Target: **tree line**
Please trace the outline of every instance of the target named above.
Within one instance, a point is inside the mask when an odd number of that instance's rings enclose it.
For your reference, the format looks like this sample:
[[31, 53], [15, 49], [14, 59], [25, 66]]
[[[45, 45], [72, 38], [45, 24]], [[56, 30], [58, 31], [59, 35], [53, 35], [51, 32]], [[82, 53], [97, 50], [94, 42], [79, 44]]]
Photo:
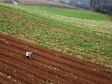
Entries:
[[[91, 7], [96, 11], [101, 13], [108, 14], [112, 15], [112, 0], [90, 0], [92, 1], [88, 0], [77, 0], [79, 1], [75, 0], [69, 0], [71, 1], [67, 4], [78, 7], [85, 9], [89, 9], [87, 10], [91, 9]], [[80, 2], [80, 3], [79, 4], [79, 2]]]
[[94, 4], [92, 7], [98, 12], [99, 12], [112, 15], [112, 0], [100, 0], [102, 1], [98, 4]]
[[19, 0], [5, 0], [4, 3], [13, 3], [13, 1], [17, 1], [15, 2], [20, 3], [22, 2]]
[[[59, 3], [67, 4], [73, 6], [79, 7], [84, 9], [91, 10], [91, 9], [97, 12], [104, 13], [104, 14], [108, 14], [112, 15], [112, 0], [69, 0], [69, 2], [67, 3], [65, 3], [65, 0], [58, 0]], [[54, 1], [54, 2], [57, 0], [47, 0], [50, 1]]]

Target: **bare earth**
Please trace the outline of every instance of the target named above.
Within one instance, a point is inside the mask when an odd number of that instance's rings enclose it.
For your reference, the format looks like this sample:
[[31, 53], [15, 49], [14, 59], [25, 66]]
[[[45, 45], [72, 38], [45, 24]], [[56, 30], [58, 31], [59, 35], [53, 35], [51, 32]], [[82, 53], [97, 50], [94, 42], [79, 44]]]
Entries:
[[[44, 47], [29, 43], [13, 37], [1, 34], [0, 35], [0, 84], [15, 84], [13, 83], [20, 84], [43, 84], [112, 84], [112, 69], [86, 61], [78, 59], [74, 57], [70, 56], [45, 48]], [[27, 50], [28, 52], [30, 49], [33, 53], [33, 58], [30, 60], [28, 61], [27, 62], [25, 54]]]

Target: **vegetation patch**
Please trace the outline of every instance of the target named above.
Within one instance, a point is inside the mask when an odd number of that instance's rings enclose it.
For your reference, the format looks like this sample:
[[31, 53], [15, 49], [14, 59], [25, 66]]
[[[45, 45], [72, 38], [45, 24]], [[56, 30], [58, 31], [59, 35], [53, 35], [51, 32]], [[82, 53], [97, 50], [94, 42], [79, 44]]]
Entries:
[[[55, 7], [55, 8], [48, 6], [42, 7], [44, 6], [26, 6], [18, 5], [6, 4], [0, 3], [0, 32], [3, 33], [10, 35], [15, 36], [29, 42], [35, 43], [35, 44], [39, 45], [64, 53], [80, 58], [83, 58], [84, 60], [88, 60], [93, 62], [94, 59], [95, 63], [105, 65], [101, 62], [106, 62], [106, 67], [108, 64], [109, 68], [112, 64], [110, 61], [112, 60], [112, 43], [111, 45], [112, 39], [112, 22], [105, 17], [101, 14], [83, 10], [78, 10], [62, 8]], [[102, 60], [101, 60], [97, 58], [102, 57]], [[86, 36], [85, 38], [83, 37]]]

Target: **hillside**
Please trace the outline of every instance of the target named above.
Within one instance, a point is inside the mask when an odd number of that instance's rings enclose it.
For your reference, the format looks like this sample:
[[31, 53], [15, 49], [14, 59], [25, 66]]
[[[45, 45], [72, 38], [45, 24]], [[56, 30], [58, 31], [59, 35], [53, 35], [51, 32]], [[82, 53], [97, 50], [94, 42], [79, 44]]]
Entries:
[[30, 41], [38, 45], [39, 45], [64, 53], [86, 60], [110, 67], [112, 67], [112, 41], [112, 23], [109, 19], [105, 18], [108, 16], [97, 13], [95, 13], [90, 11], [80, 10], [68, 9], [56, 7], [46, 6], [24, 6], [18, 5], [4, 4], [0, 3], [0, 15], [1, 13], [0, 19], [1, 17], [0, 24], [0, 29], [1, 33], [5, 33], [10, 35], [18, 37], [27, 41]]
[[[91, 4], [91, 0], [50, 0], [51, 1], [56, 1], [57, 2], [58, 1], [59, 3], [63, 3], [74, 6], [79, 7], [84, 9], [91, 10], [92, 7], [92, 10], [95, 9], [93, 10], [101, 13], [108, 14], [112, 15], [112, 0], [99, 0], [99, 3], [98, 1], [97, 3], [98, 0], [94, 0], [93, 0], [93, 4], [92, 2]], [[95, 3], [94, 1], [95, 1], [96, 1]], [[91, 6], [90, 7], [90, 5], [91, 5]]]
[[[69, 8], [44, 5], [19, 5], [3, 3], [0, 3], [0, 58], [0, 83], [16, 83], [18, 84], [23, 83], [31, 84], [31, 83], [35, 84], [39, 83], [44, 84], [49, 84], [53, 83], [55, 84], [60, 83], [64, 84], [68, 83], [72, 84], [76, 83], [77, 84], [89, 84], [87, 83], [94, 84], [100, 83], [107, 84], [105, 83], [112, 84], [112, 21], [108, 19], [108, 15], [80, 9], [71, 9]], [[33, 51], [33, 59], [27, 61], [25, 57], [25, 51]]]
[[59, 3], [54, 2], [45, 0], [0, 0], [0, 2], [10, 3], [14, 4], [14, 2], [19, 4], [26, 5], [40, 5], [38, 4], [42, 5], [46, 5], [57, 6], [63, 7], [76, 9], [76, 7], [65, 4]]
[[93, 0], [93, 2], [90, 1], [92, 0], [0, 0], [0, 2], [11, 3], [16, 4], [31, 5], [38, 5], [36, 4], [47, 5], [58, 6], [63, 7], [77, 9], [75, 8], [80, 8], [93, 11], [96, 12], [98, 12], [106, 14], [112, 15], [112, 1], [110, 0], [99, 0], [99, 2], [96, 1], [98, 0]]

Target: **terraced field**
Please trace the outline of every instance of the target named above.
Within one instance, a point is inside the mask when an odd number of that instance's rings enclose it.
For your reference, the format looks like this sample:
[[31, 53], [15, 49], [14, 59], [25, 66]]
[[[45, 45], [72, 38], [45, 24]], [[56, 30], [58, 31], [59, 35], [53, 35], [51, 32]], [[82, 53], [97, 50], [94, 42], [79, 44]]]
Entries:
[[[112, 70], [111, 68], [107, 68], [103, 66], [95, 64], [94, 63], [78, 59], [74, 57], [63, 54], [59, 52], [54, 51], [40, 46], [35, 45], [13, 37], [1, 34], [0, 35], [0, 83], [6, 84], [7, 83], [15, 83], [19, 84], [21, 83], [26, 84], [24, 83], [31, 84], [38, 84], [40, 83], [45, 84], [43, 83], [50, 84], [75, 84], [112, 84]], [[25, 52], [29, 50], [32, 50], [33, 54], [33, 58], [31, 60], [27, 61], [25, 56]]]
[[0, 33], [5, 34], [11, 35], [17, 37], [21, 39], [35, 44], [40, 45], [53, 50], [68, 54], [75, 57], [85, 60], [89, 61], [94, 62], [97, 64], [103, 65], [107, 67], [111, 67], [112, 69], [112, 22], [103, 15], [98, 13], [93, 12], [84, 10], [69, 9], [60, 7], [46, 6], [36, 5], [38, 6], [30, 6], [16, 5], [10, 4], [0, 3]]
[[[15, 83], [20, 84], [40, 84], [38, 83], [45, 84], [112, 84], [112, 28], [112, 21], [105, 17], [109, 17], [109, 16], [85, 10], [79, 9], [74, 9], [52, 6], [41, 5], [31, 6], [17, 5], [2, 3], [0, 3], [0, 58], [0, 84], [11, 84]], [[27, 61], [25, 55], [26, 51], [30, 51], [30, 49], [33, 53], [33, 59]]]

